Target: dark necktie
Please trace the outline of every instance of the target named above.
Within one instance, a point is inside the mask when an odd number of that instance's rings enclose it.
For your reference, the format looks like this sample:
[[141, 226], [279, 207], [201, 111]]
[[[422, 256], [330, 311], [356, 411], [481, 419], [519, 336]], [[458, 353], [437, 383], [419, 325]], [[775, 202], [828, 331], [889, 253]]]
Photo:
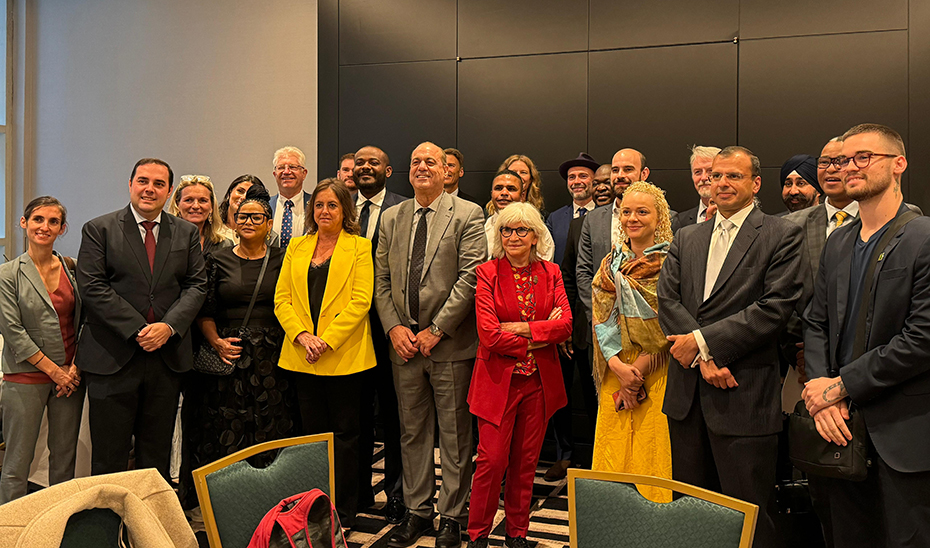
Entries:
[[[144, 244], [151, 272], [154, 273], [154, 263], [156, 248], [154, 229], [157, 223], [153, 221], [143, 221], [141, 224], [145, 230]], [[154, 309], [150, 306], [146, 318], [148, 323], [154, 323]]]
[[370, 218], [370, 208], [372, 204], [371, 200], [366, 200], [363, 205], [360, 212], [359, 217], [360, 232], [362, 237], [367, 237], [369, 220]]
[[421, 208], [417, 211], [421, 214], [414, 237], [410, 263], [410, 270], [408, 280], [408, 302], [411, 318], [414, 324], [419, 325], [419, 290], [424, 263], [427, 234], [427, 216], [428, 208]]
[[587, 209], [582, 207], [583, 208], [579, 208], [577, 216], [577, 218], [583, 218], [588, 211]]
[[294, 203], [290, 200], [286, 200], [285, 207], [282, 218], [282, 223], [280, 239], [281, 241], [281, 248], [286, 249], [292, 236], [293, 226], [293, 215], [292, 208], [294, 207]]

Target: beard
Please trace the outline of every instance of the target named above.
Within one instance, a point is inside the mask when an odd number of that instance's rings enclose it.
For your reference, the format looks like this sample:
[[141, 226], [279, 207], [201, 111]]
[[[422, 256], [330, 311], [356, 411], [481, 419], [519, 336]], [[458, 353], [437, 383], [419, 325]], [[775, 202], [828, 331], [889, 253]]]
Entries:
[[712, 196], [712, 189], [710, 185], [699, 186], [697, 191], [701, 199], [710, 199]]
[[[384, 188], [386, 181], [386, 177], [384, 173], [373, 172], [371, 173], [360, 174], [353, 176], [356, 188], [362, 191], [373, 191], [377, 192]], [[369, 175], [374, 178], [374, 181], [362, 180], [362, 175]]]
[[855, 188], [847, 187], [844, 180], [844, 187], [846, 191], [846, 196], [853, 200], [861, 201], [870, 199], [884, 192], [893, 183], [893, 179], [890, 175], [883, 177], [877, 177], [872, 180], [867, 174], [861, 184]]

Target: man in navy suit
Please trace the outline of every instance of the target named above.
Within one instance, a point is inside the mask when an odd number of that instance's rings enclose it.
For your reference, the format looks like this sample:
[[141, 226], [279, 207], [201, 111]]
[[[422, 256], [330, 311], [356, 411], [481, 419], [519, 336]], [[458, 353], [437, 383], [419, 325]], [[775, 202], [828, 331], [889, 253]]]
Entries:
[[[571, 416], [572, 410], [571, 395], [576, 366], [581, 373], [581, 378], [584, 383], [583, 391], [592, 433], [596, 415], [597, 403], [593, 382], [591, 382], [591, 367], [585, 345], [580, 348], [568, 342], [560, 347], [560, 358], [564, 382], [569, 399], [569, 403], [553, 415], [551, 422], [556, 443], [556, 461], [546, 474], [545, 478], [548, 482], [563, 479], [573, 460], [573, 437]], [[551, 213], [546, 221], [547, 227], [552, 235], [555, 245], [554, 261], [561, 266], [563, 261], [570, 225], [573, 219], [581, 218], [595, 207], [593, 186], [595, 174], [601, 166], [589, 155], [581, 151], [577, 157], [561, 164], [559, 171], [565, 181], [573, 202]], [[587, 329], [583, 314], [576, 318], [574, 329], [579, 330]]]
[[285, 146], [275, 152], [273, 163], [273, 174], [275, 178], [279, 193], [270, 197], [270, 203], [273, 215], [273, 230], [280, 235], [280, 248], [286, 248], [291, 239], [304, 234], [304, 214], [310, 203], [311, 194], [317, 183], [312, 182], [308, 191], [304, 191], [304, 181], [307, 175], [307, 170], [305, 166], [305, 154], [299, 149], [292, 146]]
[[[371, 485], [374, 418], [374, 400], [377, 393], [381, 420], [384, 426], [385, 475], [383, 487], [388, 500], [384, 508], [386, 518], [392, 523], [400, 523], [406, 515], [407, 510], [403, 500], [402, 481], [402, 462], [400, 442], [400, 426], [388, 342], [375, 307], [370, 308], [370, 316], [377, 366], [367, 372], [362, 395], [362, 425], [360, 439], [359, 487], [359, 509], [364, 510], [375, 504]], [[364, 146], [356, 152], [353, 176], [358, 190], [356, 205], [361, 235], [372, 241], [372, 254], [377, 251], [381, 213], [389, 208], [407, 199], [386, 189], [386, 181], [393, 173], [387, 153], [374, 146]]]

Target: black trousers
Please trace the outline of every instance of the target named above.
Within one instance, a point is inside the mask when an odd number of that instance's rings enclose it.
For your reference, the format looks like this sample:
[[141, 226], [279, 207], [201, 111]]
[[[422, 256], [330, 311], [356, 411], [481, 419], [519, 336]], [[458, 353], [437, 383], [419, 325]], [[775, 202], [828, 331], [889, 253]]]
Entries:
[[138, 350], [136, 355], [119, 371], [108, 376], [84, 372], [90, 408], [90, 427], [92, 443], [92, 474], [96, 475], [126, 471], [133, 437], [135, 435], [135, 465], [136, 469], [155, 468], [170, 482], [169, 470], [172, 441], [183, 374], [170, 370], [158, 355]]
[[672, 469], [673, 479], [731, 496], [760, 506], [754, 542], [754, 548], [775, 547], [779, 545], [773, 518], [776, 512], [775, 503], [776, 466], [778, 443], [777, 434], [750, 437], [717, 435], [707, 430], [699, 398], [696, 394], [691, 410], [683, 421], [668, 419], [672, 454]]
[[361, 428], [359, 440], [359, 465], [358, 470], [359, 504], [368, 507], [373, 501], [374, 495], [371, 484], [375, 421], [375, 398], [378, 403], [378, 415], [383, 423], [384, 433], [384, 474], [383, 487], [387, 497], [403, 498], [402, 483], [402, 461], [400, 441], [400, 425], [397, 399], [393, 379], [393, 371], [387, 347], [388, 341], [375, 335], [374, 347], [378, 366], [364, 373], [361, 404]]
[[592, 443], [597, 413], [598, 402], [592, 374], [593, 344], [586, 349], [581, 349], [573, 345], [573, 356], [569, 358], [559, 355], [561, 368], [568, 401], [567, 405], [554, 413], [550, 421], [554, 438], [556, 442], [556, 460], [566, 460], [573, 461], [574, 443], [572, 423], [572, 392], [574, 381], [575, 372], [577, 368], [582, 384], [582, 391], [586, 413], [589, 419], [590, 431], [586, 437], [590, 436]]
[[303, 430], [305, 435], [334, 432], [335, 481], [335, 503], [342, 525], [354, 528], [358, 498], [358, 474], [361, 394], [365, 372], [349, 375], [325, 376], [306, 374], [295, 374]]
[[836, 548], [867, 547], [902, 548], [930, 547], [930, 472], [904, 473], [894, 470], [876, 454], [866, 480], [859, 482], [831, 479], [825, 486], [829, 499], [831, 524]]

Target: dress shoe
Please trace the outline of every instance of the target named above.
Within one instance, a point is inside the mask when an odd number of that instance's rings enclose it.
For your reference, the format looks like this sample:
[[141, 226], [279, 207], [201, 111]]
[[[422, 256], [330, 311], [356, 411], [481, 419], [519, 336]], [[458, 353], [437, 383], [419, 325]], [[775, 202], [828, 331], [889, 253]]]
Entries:
[[489, 542], [488, 538], [480, 538], [480, 539], [468, 541], [467, 548], [489, 548]]
[[508, 548], [529, 548], [530, 546], [527, 540], [523, 537], [515, 537], [505, 536], [505, 546]]
[[409, 512], [401, 524], [395, 527], [390, 534], [388, 545], [395, 548], [405, 548], [415, 543], [424, 533], [433, 531], [433, 523], [431, 519], [423, 518]]
[[462, 543], [461, 536], [461, 526], [457, 521], [445, 517], [441, 517], [440, 524], [435, 543], [436, 548], [460, 548]]
[[566, 477], [568, 468], [571, 467], [571, 460], [558, 460], [548, 469], [544, 476], [544, 481], [553, 482], [561, 480]]
[[407, 508], [401, 498], [397, 497], [390, 497], [387, 502], [384, 508], [384, 514], [388, 522], [394, 524], [398, 524], [403, 521], [407, 514]]

